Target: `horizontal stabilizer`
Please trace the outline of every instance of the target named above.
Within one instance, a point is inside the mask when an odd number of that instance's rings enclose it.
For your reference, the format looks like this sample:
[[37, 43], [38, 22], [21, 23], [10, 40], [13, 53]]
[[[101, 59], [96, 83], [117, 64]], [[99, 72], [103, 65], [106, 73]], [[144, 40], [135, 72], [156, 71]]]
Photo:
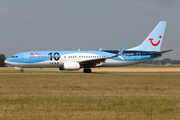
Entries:
[[173, 51], [173, 49], [169, 50], [162, 51], [150, 53], [148, 54], [153, 55], [162, 54], [168, 52]]

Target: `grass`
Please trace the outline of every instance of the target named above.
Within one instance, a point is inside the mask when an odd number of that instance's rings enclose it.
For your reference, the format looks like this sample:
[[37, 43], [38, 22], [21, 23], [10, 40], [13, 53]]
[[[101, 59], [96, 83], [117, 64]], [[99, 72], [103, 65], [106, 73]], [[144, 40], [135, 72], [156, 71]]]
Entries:
[[125, 74], [120, 74], [0, 74], [0, 119], [72, 119], [142, 119], [180, 119], [180, 74]]

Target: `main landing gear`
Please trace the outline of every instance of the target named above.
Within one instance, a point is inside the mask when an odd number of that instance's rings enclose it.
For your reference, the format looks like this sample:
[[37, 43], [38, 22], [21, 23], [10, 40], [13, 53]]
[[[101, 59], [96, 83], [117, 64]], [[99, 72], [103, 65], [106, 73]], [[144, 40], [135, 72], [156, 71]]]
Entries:
[[91, 73], [92, 71], [90, 68], [86, 69], [88, 68], [84, 68], [83, 72], [86, 73]]
[[22, 73], [25, 71], [22, 69], [19, 71]]

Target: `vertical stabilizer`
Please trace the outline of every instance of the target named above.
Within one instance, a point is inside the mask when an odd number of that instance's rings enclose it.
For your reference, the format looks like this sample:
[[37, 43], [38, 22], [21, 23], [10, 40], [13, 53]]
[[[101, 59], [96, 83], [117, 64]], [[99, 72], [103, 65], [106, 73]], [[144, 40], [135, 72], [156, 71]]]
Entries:
[[143, 42], [143, 43], [136, 47], [128, 49], [128, 50], [132, 50], [145, 51], [160, 51], [161, 46], [163, 39], [164, 34], [167, 22], [168, 21], [160, 21], [159, 23], [149, 35]]

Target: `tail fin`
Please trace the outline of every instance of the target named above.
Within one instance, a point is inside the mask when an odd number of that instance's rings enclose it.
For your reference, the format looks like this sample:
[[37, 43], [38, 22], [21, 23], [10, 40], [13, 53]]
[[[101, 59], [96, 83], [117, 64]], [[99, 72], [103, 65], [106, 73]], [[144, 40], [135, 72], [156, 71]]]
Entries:
[[159, 23], [149, 35], [143, 42], [143, 43], [136, 47], [128, 49], [128, 50], [132, 50], [147, 51], [160, 51], [161, 46], [163, 39], [164, 34], [167, 22], [165, 21], [160, 21]]

